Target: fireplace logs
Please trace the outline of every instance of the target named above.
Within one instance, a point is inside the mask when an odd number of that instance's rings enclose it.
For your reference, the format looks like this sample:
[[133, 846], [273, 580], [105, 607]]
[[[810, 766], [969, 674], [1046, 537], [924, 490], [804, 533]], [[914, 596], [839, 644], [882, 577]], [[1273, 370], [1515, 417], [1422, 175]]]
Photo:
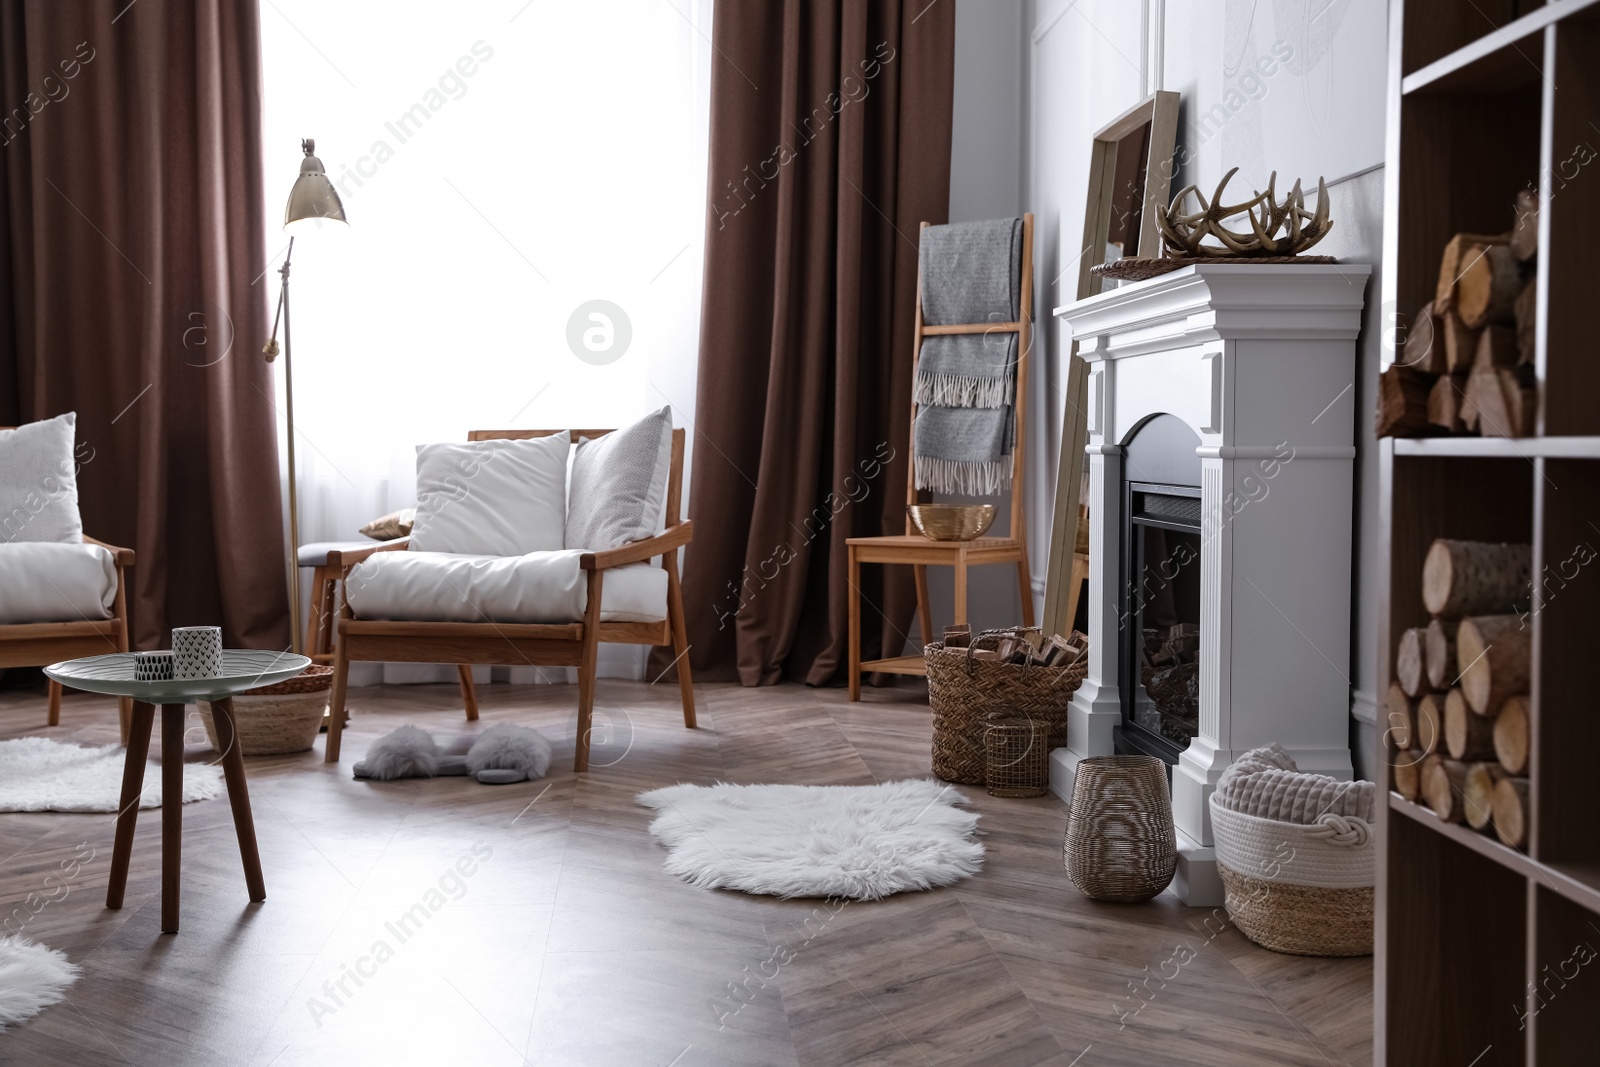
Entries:
[[1537, 193], [1525, 190], [1515, 196], [1516, 227], [1507, 233], [1498, 235], [1456, 234], [1444, 247], [1432, 298], [1420, 308], [1403, 336], [1403, 348], [1379, 379], [1377, 436], [1427, 436], [1441, 433], [1515, 437], [1536, 433], [1537, 381], [1534, 373], [1537, 311]]
[[1421, 601], [1432, 618], [1427, 625], [1401, 629], [1395, 646], [1392, 683], [1386, 700], [1392, 788], [1405, 799], [1425, 803], [1440, 819], [1498, 835], [1508, 846], [1525, 847], [1527, 836], [1527, 778], [1529, 731], [1530, 630], [1526, 613], [1531, 599], [1531, 546], [1437, 539], [1428, 547], [1421, 578]]

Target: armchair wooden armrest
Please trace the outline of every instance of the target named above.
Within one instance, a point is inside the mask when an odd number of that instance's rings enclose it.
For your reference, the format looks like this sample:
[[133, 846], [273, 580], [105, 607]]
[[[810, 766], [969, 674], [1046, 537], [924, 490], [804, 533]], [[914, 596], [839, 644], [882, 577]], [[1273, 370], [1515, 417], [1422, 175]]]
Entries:
[[622, 565], [644, 561], [674, 550], [691, 542], [693, 533], [693, 524], [691, 520], [685, 520], [656, 536], [624, 545], [613, 549], [583, 554], [580, 558], [581, 569], [592, 571], [607, 569]]
[[329, 568], [345, 570], [365, 560], [377, 552], [408, 549], [409, 537], [402, 537], [355, 549], [333, 550], [329, 552], [327, 562]]
[[85, 534], [83, 538], [83, 542], [98, 545], [110, 551], [113, 556], [115, 567], [128, 567], [134, 565], [135, 559], [135, 552], [131, 549], [112, 545]]

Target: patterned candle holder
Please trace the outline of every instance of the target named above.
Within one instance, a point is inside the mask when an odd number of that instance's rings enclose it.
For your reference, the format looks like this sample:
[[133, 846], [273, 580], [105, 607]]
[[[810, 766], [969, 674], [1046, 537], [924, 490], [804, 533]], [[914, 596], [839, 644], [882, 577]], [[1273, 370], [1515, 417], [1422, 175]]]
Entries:
[[167, 650], [138, 652], [134, 653], [134, 677], [136, 681], [149, 682], [174, 680], [174, 654]]
[[173, 678], [181, 679], [215, 678], [221, 674], [222, 662], [222, 641], [220, 627], [212, 626], [177, 627], [171, 631], [173, 664]]

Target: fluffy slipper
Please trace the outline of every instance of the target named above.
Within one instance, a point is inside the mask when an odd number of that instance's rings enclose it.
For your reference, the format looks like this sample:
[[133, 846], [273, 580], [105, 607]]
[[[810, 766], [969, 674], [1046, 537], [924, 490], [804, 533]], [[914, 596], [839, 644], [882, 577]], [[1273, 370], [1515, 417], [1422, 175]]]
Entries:
[[415, 726], [405, 725], [378, 739], [369, 747], [365, 759], [352, 766], [353, 776], [359, 779], [388, 780], [411, 777], [431, 777], [437, 775], [440, 756], [438, 746], [432, 736]]
[[552, 757], [549, 742], [533, 729], [509, 724], [500, 724], [491, 727], [478, 737], [467, 753], [465, 760], [467, 771], [484, 784], [507, 784], [544, 777]]
[[439, 757], [434, 775], [440, 777], [453, 776], [466, 776], [470, 773], [467, 764], [465, 754], [447, 754]]

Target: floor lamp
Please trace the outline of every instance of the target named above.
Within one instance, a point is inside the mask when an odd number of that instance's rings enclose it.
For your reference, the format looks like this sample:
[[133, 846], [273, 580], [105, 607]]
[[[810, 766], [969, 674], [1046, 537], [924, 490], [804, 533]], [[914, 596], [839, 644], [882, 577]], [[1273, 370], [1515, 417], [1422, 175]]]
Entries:
[[321, 228], [324, 222], [348, 225], [344, 209], [337, 191], [314, 152], [314, 140], [306, 139], [301, 142], [304, 153], [299, 174], [291, 190], [285, 214], [284, 231], [290, 235], [288, 250], [280, 270], [281, 282], [280, 295], [271, 338], [263, 347], [263, 353], [270, 364], [279, 354], [277, 335], [280, 318], [284, 334], [283, 346], [287, 427], [289, 528], [288, 565], [291, 617], [291, 648], [301, 653], [300, 594], [298, 559], [299, 538], [296, 484], [295, 435], [293, 403], [292, 352], [289, 306], [290, 267], [295, 237]]

